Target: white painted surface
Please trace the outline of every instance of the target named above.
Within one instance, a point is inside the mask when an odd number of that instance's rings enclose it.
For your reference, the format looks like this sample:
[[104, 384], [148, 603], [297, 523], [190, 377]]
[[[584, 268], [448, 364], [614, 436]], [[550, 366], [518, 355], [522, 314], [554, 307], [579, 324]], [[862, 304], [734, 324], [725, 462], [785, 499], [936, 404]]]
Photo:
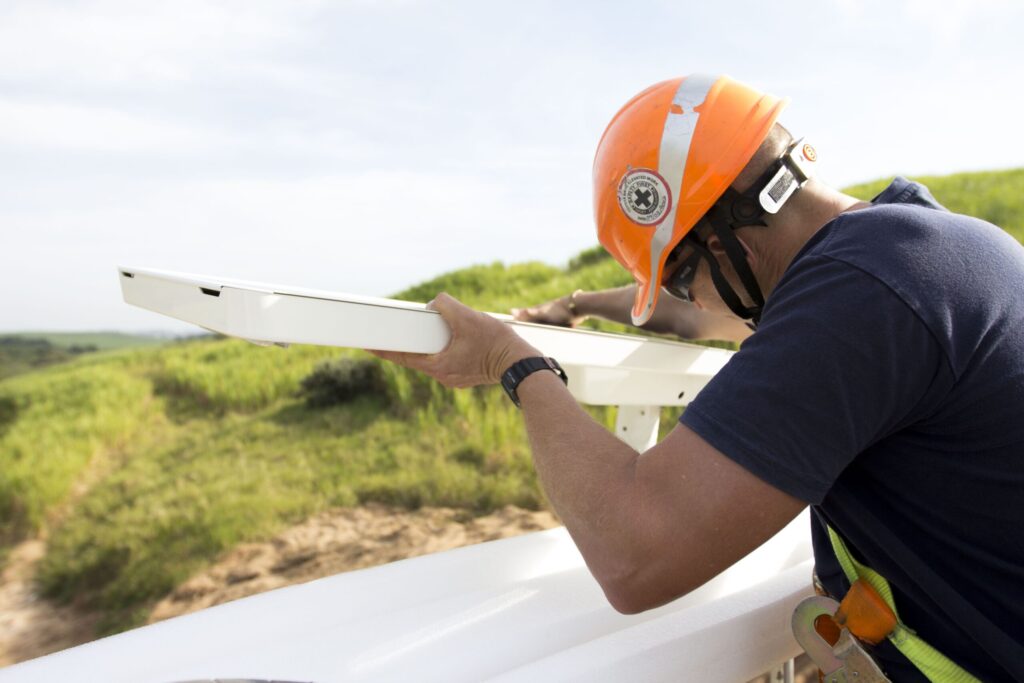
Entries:
[[[430, 353], [442, 350], [449, 340], [449, 331], [441, 316], [420, 304], [214, 277], [123, 267], [118, 270], [125, 302], [224, 334], [263, 343], [292, 343]], [[687, 405], [732, 355], [729, 351], [658, 339], [569, 329], [513, 321], [509, 316], [494, 314], [544, 354], [557, 358], [570, 376], [569, 389], [579, 401], [594, 405]]]
[[808, 519], [805, 512], [769, 542], [701, 588], [673, 603], [640, 615], [623, 616], [611, 609], [564, 528], [453, 550], [276, 590], [149, 626], [0, 670], [0, 683], [52, 683], [74, 681], [113, 683], [162, 683], [192, 679], [249, 677], [293, 681], [504, 681], [693, 681], [731, 683], [747, 680], [798, 653], [786, 624], [797, 601], [811, 594]]

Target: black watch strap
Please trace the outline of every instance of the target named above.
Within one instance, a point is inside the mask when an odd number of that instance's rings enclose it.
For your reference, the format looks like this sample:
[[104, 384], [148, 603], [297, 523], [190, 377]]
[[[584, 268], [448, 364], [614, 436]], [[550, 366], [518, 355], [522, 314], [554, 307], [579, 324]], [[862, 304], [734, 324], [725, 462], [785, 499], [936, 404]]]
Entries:
[[504, 372], [501, 378], [501, 384], [509, 397], [517, 407], [521, 406], [517, 391], [518, 385], [527, 377], [538, 370], [551, 370], [562, 379], [563, 383], [567, 384], [568, 380], [567, 375], [557, 361], [549, 357], [531, 357], [517, 361]]

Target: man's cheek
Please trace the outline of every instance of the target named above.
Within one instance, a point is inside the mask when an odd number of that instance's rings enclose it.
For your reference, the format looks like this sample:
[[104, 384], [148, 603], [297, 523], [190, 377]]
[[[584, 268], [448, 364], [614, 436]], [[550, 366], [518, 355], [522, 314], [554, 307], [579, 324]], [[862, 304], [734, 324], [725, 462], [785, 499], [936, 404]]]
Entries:
[[720, 298], [714, 286], [710, 272], [710, 268], [705, 261], [701, 261], [691, 287], [691, 297], [695, 306], [701, 310], [712, 310], [716, 309]]

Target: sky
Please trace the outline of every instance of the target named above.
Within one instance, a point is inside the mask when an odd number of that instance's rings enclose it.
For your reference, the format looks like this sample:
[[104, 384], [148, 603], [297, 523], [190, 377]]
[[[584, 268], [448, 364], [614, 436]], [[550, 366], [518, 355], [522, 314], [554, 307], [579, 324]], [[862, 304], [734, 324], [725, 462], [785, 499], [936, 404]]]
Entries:
[[0, 0], [0, 332], [34, 330], [199, 331], [191, 326], [122, 303], [116, 267], [149, 267], [382, 297], [445, 272], [478, 263], [538, 260], [557, 265], [596, 243], [591, 201], [591, 165], [597, 141], [612, 114], [633, 95], [654, 82], [697, 72], [726, 74], [792, 101], [780, 122], [816, 144], [821, 177], [835, 186], [884, 177], [1024, 166], [1024, 137], [1021, 133], [1024, 3], [1012, 0], [809, 0], [686, 2], [338, 0], [268, 0], [151, 2]]

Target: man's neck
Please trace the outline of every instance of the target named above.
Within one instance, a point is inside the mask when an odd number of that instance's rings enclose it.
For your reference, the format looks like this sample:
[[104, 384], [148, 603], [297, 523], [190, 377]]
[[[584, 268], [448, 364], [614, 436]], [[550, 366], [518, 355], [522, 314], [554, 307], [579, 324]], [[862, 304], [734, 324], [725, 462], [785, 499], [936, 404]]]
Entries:
[[813, 182], [799, 191], [779, 214], [769, 219], [769, 229], [757, 236], [764, 240], [762, 252], [764, 256], [762, 265], [756, 275], [765, 297], [769, 296], [798, 253], [819, 230], [842, 213], [868, 207], [871, 203], [862, 201], [817, 182]]

